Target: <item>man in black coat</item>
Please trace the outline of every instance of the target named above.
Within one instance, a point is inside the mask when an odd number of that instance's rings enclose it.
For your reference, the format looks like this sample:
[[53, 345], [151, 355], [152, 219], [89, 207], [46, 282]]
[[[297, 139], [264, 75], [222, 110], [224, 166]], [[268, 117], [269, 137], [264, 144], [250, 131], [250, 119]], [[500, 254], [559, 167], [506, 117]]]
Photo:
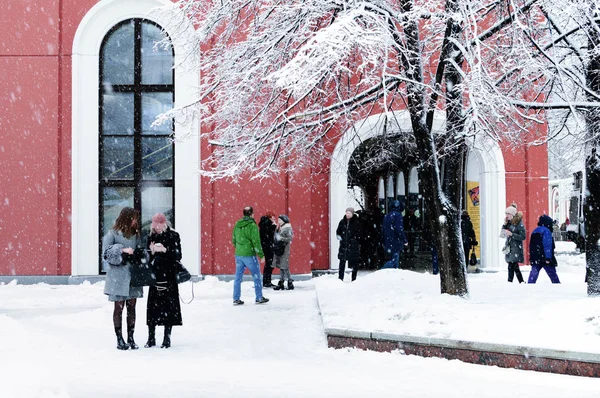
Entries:
[[339, 264], [339, 278], [343, 281], [345, 273], [345, 266], [347, 261], [352, 270], [352, 281], [356, 280], [360, 258], [360, 247], [362, 236], [362, 232], [361, 223], [353, 208], [350, 207], [346, 209], [345, 216], [339, 223], [336, 232], [337, 237], [340, 242], [340, 246], [338, 254]]
[[277, 227], [275, 214], [271, 212], [267, 212], [266, 215], [262, 216], [258, 225], [262, 249], [265, 257], [265, 262], [263, 272], [263, 287], [267, 288], [276, 287], [272, 282], [272, 275], [273, 269], [272, 265], [274, 257], [274, 246], [275, 242], [274, 239], [275, 231]]

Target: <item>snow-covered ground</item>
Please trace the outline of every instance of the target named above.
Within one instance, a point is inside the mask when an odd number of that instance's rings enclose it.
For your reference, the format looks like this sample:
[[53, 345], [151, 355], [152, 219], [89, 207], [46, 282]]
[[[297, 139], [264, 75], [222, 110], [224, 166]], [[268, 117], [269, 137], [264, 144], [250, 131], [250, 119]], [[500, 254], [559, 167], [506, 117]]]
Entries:
[[[536, 284], [519, 284], [515, 276], [512, 284], [507, 282], [507, 268], [500, 270], [496, 273], [469, 274], [469, 284], [470, 294], [467, 300], [454, 296], [440, 295], [439, 277], [402, 270], [381, 270], [358, 279], [353, 285], [340, 283], [334, 278], [319, 278], [316, 283], [325, 326], [370, 331], [380, 331], [428, 337], [436, 337], [576, 351], [600, 353], [600, 298], [587, 298], [585, 279], [585, 260], [583, 254], [575, 254], [573, 242], [557, 242], [558, 274], [562, 284], [552, 284], [543, 269]], [[522, 267], [525, 281], [529, 274], [529, 267]]]
[[[343, 283], [330, 276], [297, 283], [297, 290], [265, 293], [272, 300], [265, 306], [254, 305], [251, 283], [245, 281], [242, 292], [247, 305], [232, 307], [232, 283], [220, 282], [212, 277], [195, 284], [196, 299], [189, 305], [182, 304], [184, 326], [174, 328], [172, 349], [157, 348], [118, 352], [112, 328], [112, 306], [102, 293], [103, 283], [65, 286], [7, 284], [0, 286], [0, 397], [369, 397], [598, 397], [600, 380], [595, 379], [473, 365], [457, 361], [354, 350], [336, 350], [327, 348], [315, 292], [316, 283], [327, 320], [347, 321], [366, 326], [396, 327], [401, 331], [527, 344], [581, 348], [585, 339], [591, 351], [598, 351], [598, 324], [584, 319], [600, 313], [598, 300], [586, 298], [581, 260], [571, 256], [574, 265], [562, 260], [558, 272], [564, 284], [552, 287], [541, 275], [538, 286], [505, 283], [505, 273], [469, 275], [471, 298], [466, 300], [439, 295], [435, 277], [402, 271], [386, 271], [363, 275], [354, 283]], [[137, 340], [141, 346], [146, 339], [145, 298], [138, 301]], [[182, 296], [187, 300], [191, 294], [191, 284], [181, 285]], [[160, 327], [156, 338], [163, 338]]]

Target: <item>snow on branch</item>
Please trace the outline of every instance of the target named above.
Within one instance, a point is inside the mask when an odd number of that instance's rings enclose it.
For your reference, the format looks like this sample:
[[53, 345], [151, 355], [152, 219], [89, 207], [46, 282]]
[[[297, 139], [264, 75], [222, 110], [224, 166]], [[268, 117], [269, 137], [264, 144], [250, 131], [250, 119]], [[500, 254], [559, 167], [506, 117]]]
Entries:
[[[484, 133], [496, 140], [508, 137], [518, 143], [521, 136], [542, 120], [535, 110], [550, 109], [536, 106], [558, 95], [557, 109], [571, 100], [571, 91], [590, 94], [581, 75], [581, 60], [574, 62], [565, 47], [581, 40], [574, 26], [585, 26], [586, 14], [576, 0], [567, 0], [559, 15], [545, 16], [562, 0], [451, 0], [180, 0], [172, 6], [196, 27], [190, 48], [201, 49], [196, 65], [201, 76], [198, 104], [163, 115], [162, 120], [195, 109], [201, 121], [204, 141], [213, 147], [203, 172], [213, 178], [232, 177], [249, 170], [261, 178], [281, 168], [298, 168], [306, 166], [345, 131], [352, 131], [355, 124], [376, 113], [406, 110], [415, 97], [424, 96], [418, 103], [428, 104], [421, 109], [429, 113], [446, 110], [446, 91], [456, 93], [464, 106], [460, 113], [463, 127], [448, 129], [447, 133], [462, 136]], [[459, 80], [442, 82], [444, 67], [456, 71]], [[574, 106], [577, 110], [596, 101], [579, 98]], [[450, 51], [441, 51], [444, 45], [449, 46]]]
[[[372, 69], [381, 68], [385, 58], [385, 49], [395, 45], [391, 36], [386, 22], [378, 15], [367, 11], [363, 6], [340, 14], [332, 24], [320, 30], [298, 50], [294, 58], [283, 67], [270, 75], [267, 79], [274, 80], [277, 86], [290, 91], [295, 95], [301, 95], [314, 88], [333, 71], [340, 70], [352, 73], [363, 73], [367, 68]], [[356, 50], [360, 51], [361, 57], [359, 63], [352, 66], [351, 72], [345, 62]]]

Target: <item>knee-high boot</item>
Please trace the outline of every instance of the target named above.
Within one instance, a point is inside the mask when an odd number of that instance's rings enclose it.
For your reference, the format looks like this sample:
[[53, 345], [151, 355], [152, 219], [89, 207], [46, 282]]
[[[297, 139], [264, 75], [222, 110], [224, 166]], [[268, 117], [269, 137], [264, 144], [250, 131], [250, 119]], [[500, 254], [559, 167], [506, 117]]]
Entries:
[[155, 325], [148, 325], [148, 339], [146, 345], [145, 343], [145, 348], [148, 348], [152, 347], [156, 345], [155, 332]]
[[123, 338], [122, 333], [122, 328], [120, 327], [115, 327], [115, 332], [117, 339], [117, 349], [121, 350], [125, 350], [129, 349], [129, 345], [127, 344]]
[[161, 348], [169, 348], [171, 345], [171, 341], [170, 337], [171, 337], [172, 326], [170, 325], [165, 325], [164, 330], [164, 335], [163, 342], [161, 346]]
[[140, 347], [135, 343], [134, 338], [134, 327], [132, 326], [128, 326], [128, 337], [127, 342], [129, 346], [132, 350], [138, 349]]

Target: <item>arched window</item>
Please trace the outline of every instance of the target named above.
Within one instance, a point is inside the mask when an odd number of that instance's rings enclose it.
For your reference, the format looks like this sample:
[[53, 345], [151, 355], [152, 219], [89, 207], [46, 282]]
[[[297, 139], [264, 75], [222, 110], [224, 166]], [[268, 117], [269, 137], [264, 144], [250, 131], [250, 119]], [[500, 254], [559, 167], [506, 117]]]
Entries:
[[131, 206], [141, 212], [143, 236], [148, 233], [152, 214], [163, 211], [173, 226], [175, 220], [174, 207], [175, 159], [172, 122], [152, 127], [156, 116], [173, 108], [174, 100], [174, 51], [172, 46], [155, 45], [164, 38], [161, 27], [152, 22], [140, 19], [130, 19], [116, 25], [104, 38], [100, 52], [99, 105], [99, 180], [100, 238], [111, 228], [122, 207]]
[[560, 195], [558, 187], [554, 187], [552, 191], [551, 210], [551, 214], [552, 218], [557, 220], [560, 219]]

